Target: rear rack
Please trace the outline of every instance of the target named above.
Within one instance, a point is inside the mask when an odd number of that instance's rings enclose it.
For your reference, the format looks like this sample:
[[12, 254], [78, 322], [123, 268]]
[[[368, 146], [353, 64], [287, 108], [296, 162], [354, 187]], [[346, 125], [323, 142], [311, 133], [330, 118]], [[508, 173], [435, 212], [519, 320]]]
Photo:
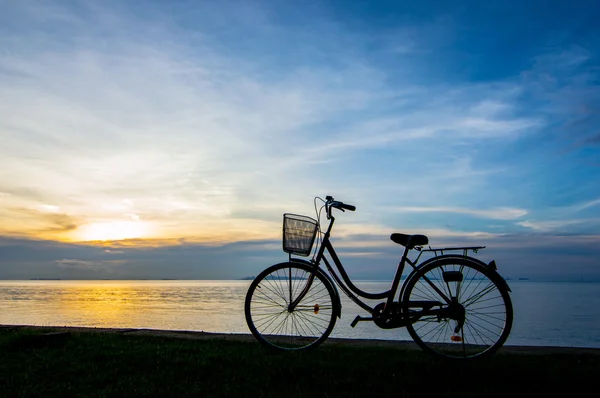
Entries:
[[430, 245], [428, 249], [424, 249], [421, 247], [416, 245], [415, 249], [421, 252], [433, 252], [437, 256], [440, 251], [440, 255], [444, 255], [444, 251], [458, 251], [462, 250], [463, 251], [463, 255], [466, 256], [469, 250], [473, 251], [473, 253], [477, 253], [480, 249], [483, 249], [487, 246], [480, 246], [460, 247], [438, 248], [432, 248]]

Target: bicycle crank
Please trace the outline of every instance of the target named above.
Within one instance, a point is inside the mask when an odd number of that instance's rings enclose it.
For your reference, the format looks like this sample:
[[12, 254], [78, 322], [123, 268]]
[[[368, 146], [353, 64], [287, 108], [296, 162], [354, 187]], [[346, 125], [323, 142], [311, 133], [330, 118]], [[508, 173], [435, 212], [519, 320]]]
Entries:
[[386, 305], [385, 303], [380, 303], [374, 308], [373, 313], [373, 320], [375, 324], [379, 327], [383, 329], [390, 329], [394, 328], [403, 327], [406, 325], [406, 320], [402, 317], [401, 312], [401, 308], [398, 302], [393, 302], [390, 310], [387, 315], [384, 314], [384, 310]]

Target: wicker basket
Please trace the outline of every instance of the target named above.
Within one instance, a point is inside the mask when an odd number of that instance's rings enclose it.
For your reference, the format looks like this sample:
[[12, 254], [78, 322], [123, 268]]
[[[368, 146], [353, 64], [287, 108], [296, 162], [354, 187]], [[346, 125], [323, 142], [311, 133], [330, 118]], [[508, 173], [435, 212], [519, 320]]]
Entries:
[[287, 213], [283, 215], [283, 250], [287, 253], [303, 256], [309, 256], [318, 230], [318, 222], [310, 217]]

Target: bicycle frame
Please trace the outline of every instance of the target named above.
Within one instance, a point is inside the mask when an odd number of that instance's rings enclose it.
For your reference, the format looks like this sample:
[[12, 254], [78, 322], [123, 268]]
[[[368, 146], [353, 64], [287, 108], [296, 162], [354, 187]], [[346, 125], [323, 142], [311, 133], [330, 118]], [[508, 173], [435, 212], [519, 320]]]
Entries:
[[[334, 215], [329, 215], [330, 222], [324, 236], [316, 257], [313, 262], [316, 271], [319, 266], [321, 261], [323, 261], [329, 273], [341, 290], [354, 302], [359, 306], [370, 313], [373, 313], [374, 308], [360, 300], [358, 296], [369, 299], [387, 299], [384, 311], [384, 315], [388, 315], [393, 301], [396, 294], [403, 270], [407, 261], [416, 270], [415, 262], [410, 261], [407, 257], [409, 249], [405, 248], [392, 283], [392, 287], [387, 291], [379, 293], [370, 293], [362, 290], [353, 284], [343, 266], [333, 246], [330, 241], [330, 235], [335, 219]], [[294, 309], [307, 293], [314, 279], [314, 274], [311, 274], [304, 289], [294, 301], [290, 305], [290, 310]], [[344, 280], [342, 281], [325, 256], [326, 250]]]

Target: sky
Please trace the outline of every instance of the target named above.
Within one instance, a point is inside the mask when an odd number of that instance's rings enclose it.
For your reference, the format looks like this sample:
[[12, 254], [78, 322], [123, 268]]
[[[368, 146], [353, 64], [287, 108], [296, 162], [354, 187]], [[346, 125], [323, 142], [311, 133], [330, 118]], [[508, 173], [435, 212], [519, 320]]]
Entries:
[[388, 279], [394, 274], [402, 248], [389, 240], [391, 232], [427, 234], [431, 246], [466, 245], [486, 246], [476, 257], [488, 262], [495, 258], [502, 276], [557, 280], [600, 280], [600, 24], [600, 3], [592, 1], [244, 1], [0, 1], [0, 201], [0, 279], [58, 278], [67, 279], [236, 279], [257, 274], [267, 266], [288, 259], [281, 246], [283, 212], [315, 216], [313, 198], [329, 195], [357, 207], [357, 211], [338, 214], [332, 239], [351, 277], [358, 279]]

